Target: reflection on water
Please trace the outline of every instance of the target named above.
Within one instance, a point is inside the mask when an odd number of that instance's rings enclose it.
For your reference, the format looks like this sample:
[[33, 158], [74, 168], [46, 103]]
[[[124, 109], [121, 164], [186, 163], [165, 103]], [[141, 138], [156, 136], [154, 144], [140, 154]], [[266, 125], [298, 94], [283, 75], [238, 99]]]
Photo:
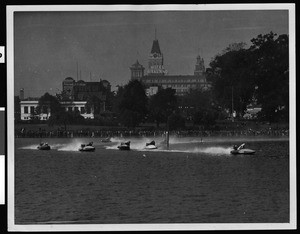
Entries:
[[[169, 152], [160, 138], [155, 139], [159, 150], [145, 151], [145, 143], [153, 139], [123, 139], [113, 138], [111, 143], [104, 143], [96, 139], [46, 139], [53, 150], [47, 151], [40, 151], [36, 149], [39, 139], [16, 139], [15, 164], [15, 212], [16, 224], [35, 223], [170, 223], [188, 223], [289, 222], [289, 140], [250, 140], [252, 141], [225, 139], [202, 139], [193, 139], [183, 138], [179, 139], [171, 138]], [[247, 155], [232, 156], [229, 152], [232, 145], [244, 142], [248, 148], [256, 150], [256, 155]], [[93, 141], [96, 148], [96, 152], [86, 153], [78, 151], [80, 144]], [[118, 151], [115, 147], [125, 140], [131, 140], [132, 151]]]

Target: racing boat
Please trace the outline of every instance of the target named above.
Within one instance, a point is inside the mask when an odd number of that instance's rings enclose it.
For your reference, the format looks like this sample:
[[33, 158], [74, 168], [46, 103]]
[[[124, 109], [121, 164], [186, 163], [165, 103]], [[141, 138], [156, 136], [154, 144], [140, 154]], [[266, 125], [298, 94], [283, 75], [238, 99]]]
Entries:
[[37, 148], [37, 149], [42, 150], [50, 150], [51, 149], [49, 145], [47, 144], [49, 143], [45, 143], [41, 142]]
[[146, 145], [145, 149], [157, 149], [157, 147], [155, 145], [155, 141], [154, 140], [149, 143], [146, 143]]
[[234, 149], [230, 151], [230, 153], [235, 155], [240, 154], [245, 154], [250, 155], [255, 153], [255, 151], [251, 149], [243, 148], [245, 147], [245, 143], [244, 143], [238, 147], [236, 145], [232, 148]]
[[130, 150], [130, 141], [126, 141], [128, 142], [122, 142], [120, 146], [118, 146], [118, 149], [121, 150]]
[[95, 151], [95, 147], [91, 146], [93, 145], [93, 142], [91, 142], [87, 144], [81, 144], [81, 148], [80, 146], [79, 151], [84, 152], [91, 152]]

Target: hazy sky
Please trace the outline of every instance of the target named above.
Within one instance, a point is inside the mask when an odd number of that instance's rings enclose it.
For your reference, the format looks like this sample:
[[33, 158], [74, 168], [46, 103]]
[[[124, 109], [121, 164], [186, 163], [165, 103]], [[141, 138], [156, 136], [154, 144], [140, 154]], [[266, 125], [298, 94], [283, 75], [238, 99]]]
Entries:
[[25, 97], [32, 96], [38, 97], [47, 92], [54, 94], [62, 91], [62, 81], [67, 77], [77, 78], [77, 61], [81, 75], [81, 79], [87, 81], [97, 81], [101, 78], [109, 81], [114, 89], [116, 85], [126, 84], [130, 78], [130, 67], [137, 59], [147, 69], [147, 61], [155, 35], [155, 27], [161, 50], [164, 55], [164, 65], [170, 74], [184, 75], [193, 73], [198, 52], [204, 59], [207, 68], [212, 58], [233, 42], [245, 42], [248, 46], [251, 44], [250, 40], [260, 34], [266, 34], [272, 31], [278, 34], [288, 34], [288, 10], [273, 10], [249, 11], [242, 10], [234, 11], [192, 11], [127, 12], [17, 12], [14, 17], [14, 49], [15, 91], [17, 96], [21, 87], [25, 89]]

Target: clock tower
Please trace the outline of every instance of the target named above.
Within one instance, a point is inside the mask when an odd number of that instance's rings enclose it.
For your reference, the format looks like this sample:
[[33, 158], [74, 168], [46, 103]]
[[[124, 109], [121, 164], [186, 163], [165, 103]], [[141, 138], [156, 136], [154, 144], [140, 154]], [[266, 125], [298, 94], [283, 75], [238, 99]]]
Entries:
[[157, 40], [155, 36], [155, 41], [154, 39], [152, 47], [148, 60], [148, 70], [147, 72], [148, 76], [162, 76], [166, 74], [167, 74], [167, 72], [163, 66], [163, 55], [161, 52], [158, 40]]

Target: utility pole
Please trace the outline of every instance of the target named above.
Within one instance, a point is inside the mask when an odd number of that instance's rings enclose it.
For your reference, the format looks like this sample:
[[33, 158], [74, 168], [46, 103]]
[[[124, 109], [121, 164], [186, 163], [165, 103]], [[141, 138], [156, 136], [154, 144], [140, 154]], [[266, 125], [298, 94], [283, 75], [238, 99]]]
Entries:
[[77, 62], [77, 83], [78, 81], [78, 60]]
[[234, 110], [233, 103], [234, 105], [233, 98], [233, 85], [232, 87], [232, 99], [231, 97], [232, 101], [232, 116], [231, 116], [232, 118], [232, 122], [234, 122]]
[[167, 127], [166, 136], [166, 140], [167, 150], [169, 150], [169, 133], [170, 129], [169, 120], [170, 115], [168, 115], [167, 120]]

